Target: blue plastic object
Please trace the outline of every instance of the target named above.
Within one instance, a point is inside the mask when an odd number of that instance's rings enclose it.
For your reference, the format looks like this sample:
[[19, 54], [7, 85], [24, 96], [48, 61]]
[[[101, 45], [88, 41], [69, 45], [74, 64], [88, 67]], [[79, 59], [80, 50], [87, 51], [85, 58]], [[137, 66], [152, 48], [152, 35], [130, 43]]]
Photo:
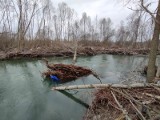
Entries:
[[60, 80], [57, 76], [53, 75], [50, 75], [50, 78], [55, 82], [59, 82]]

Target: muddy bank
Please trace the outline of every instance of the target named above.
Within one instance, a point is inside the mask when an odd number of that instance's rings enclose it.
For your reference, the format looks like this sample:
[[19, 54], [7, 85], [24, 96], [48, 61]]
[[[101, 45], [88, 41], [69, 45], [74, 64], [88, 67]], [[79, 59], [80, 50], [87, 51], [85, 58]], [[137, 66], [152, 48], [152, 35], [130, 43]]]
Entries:
[[[72, 57], [74, 54], [74, 50], [70, 49], [63, 49], [56, 50], [48, 49], [44, 49], [38, 48], [40, 49], [34, 49], [19, 51], [15, 49], [16, 50], [8, 51], [9, 52], [0, 51], [0, 60], [10, 59], [27, 58], [33, 58], [50, 57], [55, 57], [53, 56], [60, 57]], [[78, 49], [77, 54], [77, 56], [91, 56], [99, 54], [105, 54], [122, 55], [147, 55], [149, 53], [149, 49], [133, 49], [135, 50], [128, 49], [106, 48], [105, 48], [86, 47]], [[158, 54], [160, 54], [160, 51], [158, 51]]]

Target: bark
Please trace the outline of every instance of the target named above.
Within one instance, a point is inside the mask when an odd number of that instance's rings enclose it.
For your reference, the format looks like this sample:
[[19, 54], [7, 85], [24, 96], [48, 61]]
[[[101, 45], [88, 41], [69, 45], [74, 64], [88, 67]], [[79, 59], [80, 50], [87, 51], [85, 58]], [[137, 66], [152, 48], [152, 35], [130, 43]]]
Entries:
[[129, 85], [119, 84], [96, 84], [82, 85], [75, 85], [65, 86], [53, 87], [52, 90], [67, 90], [80, 89], [84, 89], [99, 88], [110, 88], [108, 87], [117, 88], [139, 88], [152, 87], [153, 85], [157, 87], [160, 87], [160, 85], [158, 84], [146, 84], [140, 83], [136, 83], [134, 84]]
[[157, 14], [156, 13], [156, 18], [154, 32], [153, 37], [151, 43], [151, 47], [149, 57], [148, 67], [147, 74], [147, 82], [151, 83], [152, 82], [153, 82], [155, 76], [155, 72], [154, 72], [156, 68], [155, 63], [156, 65], [156, 59], [158, 47], [159, 40], [160, 28], [160, 23], [159, 25], [160, 19], [160, 0], [159, 0]]

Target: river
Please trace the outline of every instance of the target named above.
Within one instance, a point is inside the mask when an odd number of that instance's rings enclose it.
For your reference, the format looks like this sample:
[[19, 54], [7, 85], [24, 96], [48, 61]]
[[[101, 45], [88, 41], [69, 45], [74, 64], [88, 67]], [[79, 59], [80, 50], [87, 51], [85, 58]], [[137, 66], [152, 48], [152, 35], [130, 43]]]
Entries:
[[[72, 90], [64, 92], [51, 91], [51, 86], [58, 86], [51, 82], [45, 81], [41, 75], [41, 73], [47, 69], [45, 65], [41, 60], [37, 59], [23, 59], [19, 60], [15, 60], [1, 61], [0, 64], [0, 120], [81, 120], [85, 114], [87, 105], [91, 103], [92, 97], [91, 90]], [[121, 76], [126, 74], [129, 71], [133, 70], [142, 63], [145, 64], [146, 62], [146, 57], [130, 56], [106, 55], [96, 55], [98, 56], [86, 57], [79, 57], [76, 64], [80, 66], [83, 66], [91, 68], [99, 74], [103, 83], [119, 83], [123, 79], [120, 79]], [[90, 84], [98, 83], [100, 82], [91, 75], [87, 77], [78, 78], [78, 80], [63, 84], [64, 85]], [[54, 57], [47, 59], [52, 63], [62, 63], [71, 64], [72, 58], [58, 58]]]

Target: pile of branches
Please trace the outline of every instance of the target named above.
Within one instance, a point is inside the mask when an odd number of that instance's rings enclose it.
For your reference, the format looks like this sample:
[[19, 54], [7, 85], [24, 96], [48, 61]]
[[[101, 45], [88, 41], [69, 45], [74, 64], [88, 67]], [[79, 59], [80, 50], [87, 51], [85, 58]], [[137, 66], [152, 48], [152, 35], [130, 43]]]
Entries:
[[59, 64], [48, 64], [48, 60], [47, 62], [45, 59], [46, 65], [48, 68], [48, 70], [47, 71], [42, 73], [42, 75], [46, 77], [46, 78], [50, 78], [51, 75], [53, 75], [59, 78], [61, 83], [68, 82], [74, 80], [75, 80], [80, 77], [87, 76], [91, 74], [95, 76], [97, 79], [98, 77], [92, 70], [82, 67], [73, 65]]
[[149, 49], [130, 49], [118, 48], [114, 49], [116, 48], [109, 49], [111, 48], [107, 49], [105, 49], [105, 53], [109, 54], [120, 55], [147, 55], [149, 53]]
[[150, 86], [152, 87], [134, 88], [115, 88], [111, 87], [103, 89], [98, 90], [95, 94], [95, 98], [92, 103], [92, 104], [88, 110], [84, 118], [86, 120], [91, 120], [95, 119], [100, 120], [160, 120], [160, 88], [156, 86]]

